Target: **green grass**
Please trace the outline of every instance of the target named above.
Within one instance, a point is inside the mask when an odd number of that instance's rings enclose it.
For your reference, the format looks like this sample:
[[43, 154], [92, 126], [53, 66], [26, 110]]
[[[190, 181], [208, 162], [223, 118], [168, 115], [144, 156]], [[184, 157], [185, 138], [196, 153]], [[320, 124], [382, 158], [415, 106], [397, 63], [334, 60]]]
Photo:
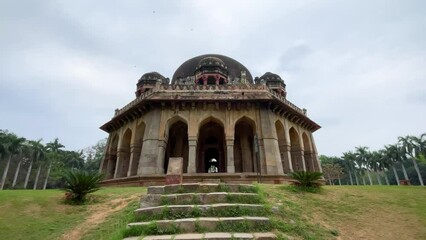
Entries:
[[143, 188], [105, 188], [91, 195], [89, 205], [67, 205], [63, 201], [64, 192], [59, 190], [6, 190], [0, 191], [0, 239], [56, 239], [64, 233], [83, 221], [89, 212], [89, 206], [103, 203], [115, 198], [127, 197], [133, 194], [145, 192]]
[[[358, 239], [391, 239], [396, 236], [402, 239], [426, 239], [426, 188], [411, 186], [404, 187], [392, 186], [327, 186], [317, 193], [295, 191], [293, 187], [281, 185], [257, 185], [261, 197], [256, 201], [265, 202], [267, 206], [267, 211], [258, 214], [267, 215], [271, 218], [271, 226], [256, 226], [260, 232], [272, 228], [280, 239], [336, 239], [336, 237]], [[146, 193], [144, 188], [122, 187], [120, 188], [105, 188], [93, 194], [89, 205], [77, 206], [66, 205], [62, 201], [63, 192], [58, 190], [8, 190], [0, 191], [0, 239], [56, 239], [83, 221], [90, 213], [90, 208], [99, 204], [105, 204], [116, 198], [126, 198], [137, 193]], [[120, 240], [124, 235], [147, 234], [155, 232], [163, 232], [170, 233], [179, 232], [179, 229], [157, 229], [155, 225], [142, 229], [126, 230], [127, 223], [134, 221], [136, 217], [133, 212], [139, 205], [139, 198], [129, 203], [127, 207], [107, 217], [104, 222], [98, 225], [84, 236], [83, 240], [96, 239]], [[219, 216], [237, 216], [247, 210], [237, 208], [229, 212], [210, 212], [209, 214]], [[250, 227], [244, 222], [238, 225], [230, 226], [220, 226], [219, 230], [241, 231]], [[191, 215], [197, 216], [201, 214], [195, 210]], [[201, 232], [206, 231], [198, 226], [197, 231]], [[165, 211], [166, 218], [170, 215]], [[229, 199], [237, 201], [241, 199]]]
[[422, 187], [374, 186], [327, 186], [317, 193], [303, 192], [295, 190], [293, 186], [262, 185], [262, 190], [266, 196], [269, 206], [275, 210], [271, 218], [273, 225], [284, 240], [287, 236], [305, 239], [335, 239], [338, 235], [344, 239], [349, 236], [354, 239], [390, 239], [398, 235], [405, 239], [426, 239], [426, 197], [426, 188]]

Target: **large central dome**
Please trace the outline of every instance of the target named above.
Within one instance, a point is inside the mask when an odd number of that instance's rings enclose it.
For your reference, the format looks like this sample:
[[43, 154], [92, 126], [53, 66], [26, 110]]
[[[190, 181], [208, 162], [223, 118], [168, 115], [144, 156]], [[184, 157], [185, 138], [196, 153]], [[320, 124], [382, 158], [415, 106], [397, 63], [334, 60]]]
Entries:
[[209, 64], [214, 65], [226, 67], [227, 75], [230, 82], [240, 81], [241, 78], [245, 78], [247, 83], [253, 83], [253, 79], [250, 73], [246, 67], [237, 61], [229, 57], [221, 55], [215, 54], [205, 54], [190, 59], [184, 62], [175, 72], [172, 79], [172, 84], [178, 84], [178, 80], [182, 79], [186, 79], [194, 77], [196, 71], [200, 66], [209, 65]]

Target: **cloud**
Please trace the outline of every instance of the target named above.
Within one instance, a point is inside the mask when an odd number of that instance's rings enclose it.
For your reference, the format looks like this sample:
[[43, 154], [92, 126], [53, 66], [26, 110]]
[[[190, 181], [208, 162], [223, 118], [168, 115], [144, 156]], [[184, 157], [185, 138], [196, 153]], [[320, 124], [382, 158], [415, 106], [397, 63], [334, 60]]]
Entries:
[[0, 126], [32, 139], [43, 138], [47, 141], [57, 137], [70, 149], [82, 149], [107, 135], [97, 128], [112, 117], [114, 109], [122, 107], [134, 98], [135, 84], [143, 72], [156, 71], [170, 78], [178, 66], [189, 58], [206, 53], [217, 53], [227, 55], [243, 63], [255, 77], [268, 71], [278, 73], [286, 81], [289, 100], [301, 107], [307, 108], [309, 116], [323, 127], [314, 134], [319, 153], [338, 155], [359, 145], [365, 145], [376, 148], [396, 141], [397, 136], [425, 132], [423, 121], [426, 117], [425, 81], [426, 71], [426, 33], [423, 29], [426, 22], [425, 1], [394, 2], [384, 1], [365, 2], [319, 1], [157, 1], [72, 1], [24, 1], [2, 1], [0, 8], [0, 115]]

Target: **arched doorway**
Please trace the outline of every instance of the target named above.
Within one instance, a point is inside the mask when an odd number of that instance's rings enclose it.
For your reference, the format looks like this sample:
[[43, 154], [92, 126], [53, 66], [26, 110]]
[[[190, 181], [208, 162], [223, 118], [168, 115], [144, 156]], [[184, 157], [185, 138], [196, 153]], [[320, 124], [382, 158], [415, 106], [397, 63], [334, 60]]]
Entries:
[[306, 170], [309, 171], [315, 171], [314, 168], [314, 164], [312, 156], [312, 151], [310, 142], [308, 137], [305, 132], [304, 134], [303, 132], [302, 137], [304, 148], [304, 158], [306, 166]]
[[278, 140], [280, 155], [284, 173], [286, 173], [290, 172], [289, 160], [288, 153], [288, 146], [289, 148], [287, 141], [285, 137], [285, 129], [281, 121], [277, 120], [275, 123], [275, 126]]
[[301, 171], [305, 170], [303, 168], [301, 148], [300, 144], [299, 135], [297, 131], [292, 127], [289, 131], [290, 139], [291, 151], [290, 149], [291, 155], [291, 159], [294, 172], [295, 171]]
[[114, 176], [115, 171], [116, 167], [117, 156], [118, 140], [118, 136], [116, 135], [114, 136], [113, 136], [112, 140], [108, 149], [108, 159], [106, 169], [106, 179], [112, 179]]
[[257, 169], [254, 159], [255, 161], [254, 142], [254, 132], [255, 126], [253, 121], [245, 117], [241, 118], [243, 119], [238, 120], [235, 125], [234, 144], [234, 156], [235, 172], [253, 172]]
[[132, 131], [129, 129], [127, 129], [124, 134], [123, 137], [120, 148], [118, 149], [119, 165], [117, 171], [117, 177], [126, 177], [129, 168], [130, 160], [130, 144], [132, 135]]
[[219, 121], [213, 118], [205, 120], [201, 125], [198, 136], [197, 149], [197, 173], [207, 173], [211, 170], [217, 168], [215, 172], [226, 172], [226, 162], [224, 148], [225, 150], [225, 138], [223, 125], [219, 123]]
[[187, 124], [180, 120], [170, 126], [168, 134], [167, 146], [166, 151], [164, 165], [164, 173], [167, 173], [168, 163], [170, 157], [183, 157], [183, 172], [186, 173], [188, 164], [188, 150], [189, 152], [188, 143], [188, 128]]

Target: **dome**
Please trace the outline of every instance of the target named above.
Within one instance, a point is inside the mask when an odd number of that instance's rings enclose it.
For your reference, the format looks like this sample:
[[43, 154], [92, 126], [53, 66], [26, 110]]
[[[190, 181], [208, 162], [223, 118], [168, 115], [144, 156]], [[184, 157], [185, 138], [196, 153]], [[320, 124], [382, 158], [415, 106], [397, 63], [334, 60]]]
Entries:
[[157, 72], [150, 72], [143, 74], [139, 80], [138, 81], [137, 86], [141, 85], [142, 84], [150, 83], [154, 83], [158, 80], [160, 80], [164, 83], [168, 83], [169, 80], [159, 73]]
[[241, 79], [243, 73], [248, 83], [253, 83], [253, 79], [252, 76], [246, 67], [239, 62], [229, 57], [221, 55], [215, 54], [207, 54], [205, 55], [201, 55], [190, 59], [181, 64], [175, 72], [172, 79], [172, 84], [177, 83], [177, 80], [183, 78], [193, 77], [196, 70], [203, 66], [220, 67], [227, 71], [227, 74], [231, 81], [235, 79]]
[[259, 80], [263, 80], [267, 82], [272, 81], [283, 81], [279, 75], [274, 73], [268, 72], [267, 72], [259, 78], [261, 79]]

